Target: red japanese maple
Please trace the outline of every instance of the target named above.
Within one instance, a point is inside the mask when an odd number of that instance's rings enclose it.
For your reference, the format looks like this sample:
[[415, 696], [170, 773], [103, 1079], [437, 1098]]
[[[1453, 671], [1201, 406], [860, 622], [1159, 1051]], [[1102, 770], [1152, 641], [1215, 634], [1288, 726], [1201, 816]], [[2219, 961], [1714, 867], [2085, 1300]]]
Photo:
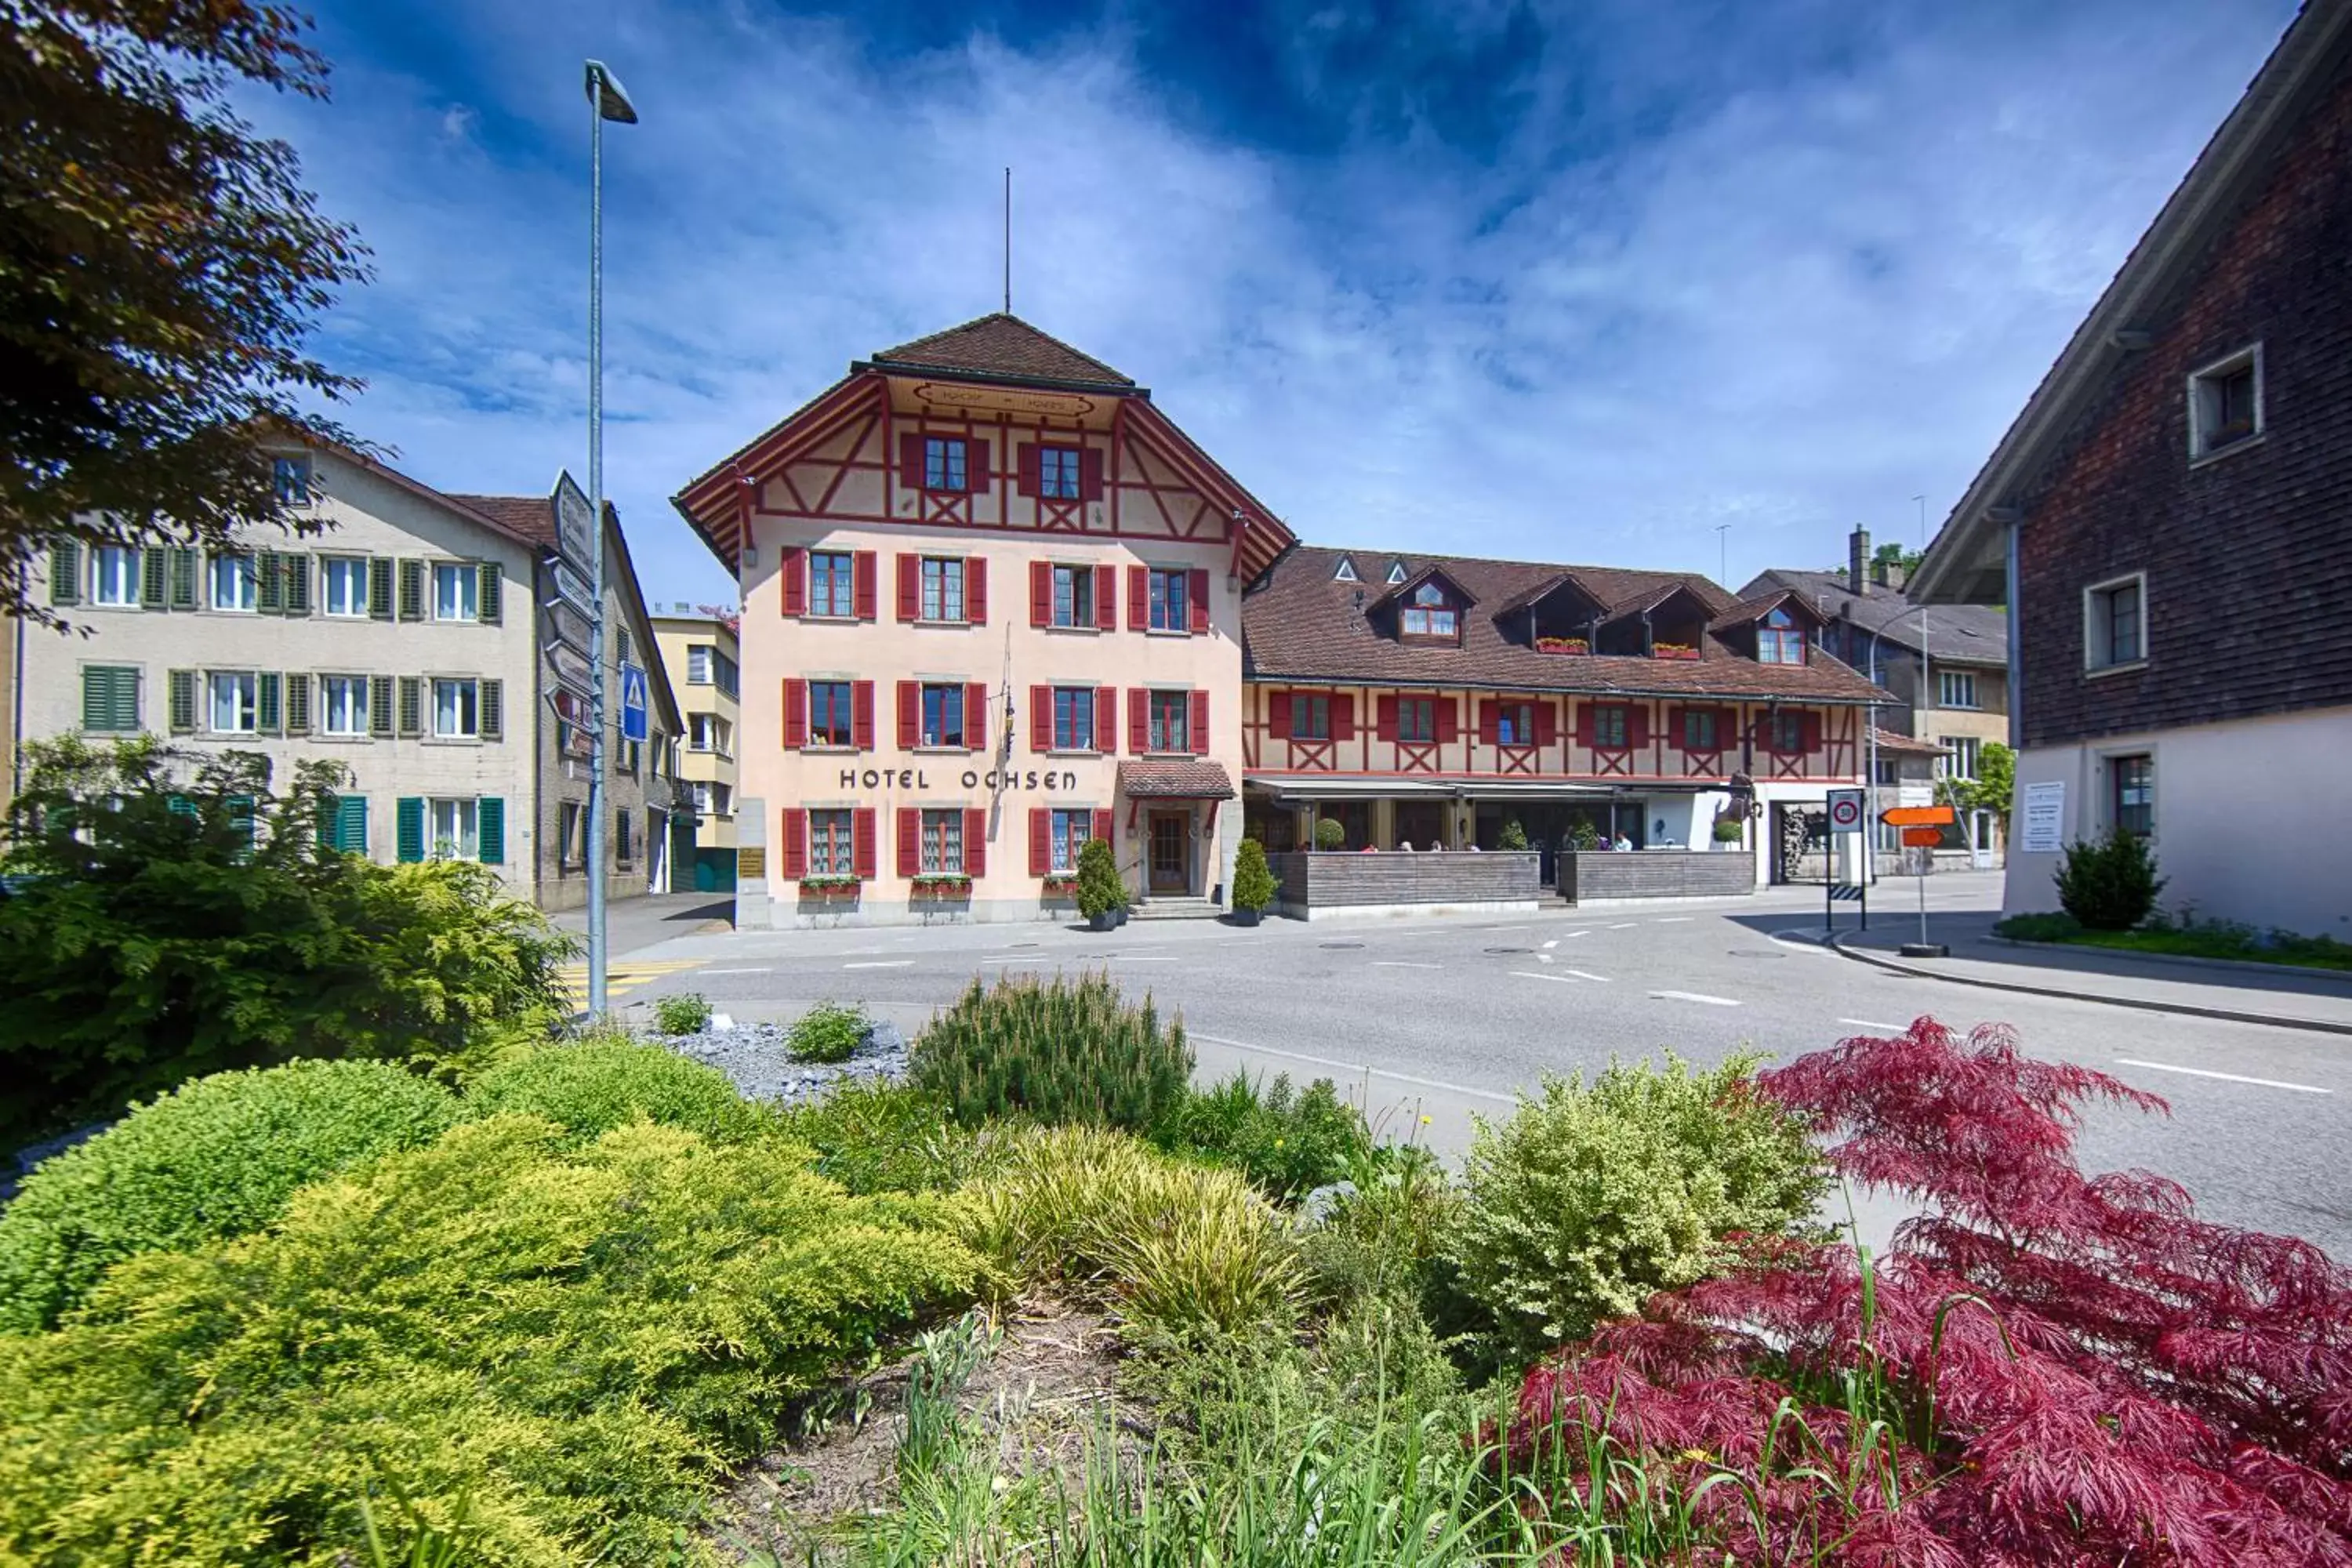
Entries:
[[1528, 1371], [1508, 1443], [1521, 1461], [1549, 1445], [1567, 1463], [1596, 1450], [1562, 1434], [1601, 1435], [1626, 1463], [1576, 1478], [1638, 1508], [1634, 1478], [1679, 1491], [1708, 1534], [1739, 1561], [1904, 1564], [2352, 1564], [2352, 1275], [2309, 1244], [2201, 1221], [2179, 1185], [2143, 1172], [2085, 1178], [2071, 1152], [2083, 1104], [2097, 1100], [2160, 1112], [2164, 1103], [2097, 1071], [2024, 1057], [2006, 1026], [1982, 1026], [1965, 1039], [1925, 1017], [1900, 1037], [1853, 1038], [1760, 1077], [1759, 1089], [1813, 1119], [1839, 1171], [1862, 1184], [1905, 1189], [1921, 1203], [1881, 1259], [1849, 1245], [1759, 1244], [1738, 1273], [1653, 1300], [1641, 1321], [1615, 1323]]

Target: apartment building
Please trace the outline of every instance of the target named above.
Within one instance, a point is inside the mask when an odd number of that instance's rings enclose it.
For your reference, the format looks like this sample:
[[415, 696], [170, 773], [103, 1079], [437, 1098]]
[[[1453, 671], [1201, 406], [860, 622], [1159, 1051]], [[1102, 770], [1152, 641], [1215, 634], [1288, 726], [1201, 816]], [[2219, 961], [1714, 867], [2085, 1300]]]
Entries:
[[739, 615], [730, 608], [676, 604], [654, 606], [653, 625], [664, 665], [672, 678], [683, 724], [677, 779], [693, 804], [696, 823], [690, 838], [673, 850], [673, 881], [677, 889], [724, 894], [735, 890], [738, 839], [735, 821], [740, 720]]

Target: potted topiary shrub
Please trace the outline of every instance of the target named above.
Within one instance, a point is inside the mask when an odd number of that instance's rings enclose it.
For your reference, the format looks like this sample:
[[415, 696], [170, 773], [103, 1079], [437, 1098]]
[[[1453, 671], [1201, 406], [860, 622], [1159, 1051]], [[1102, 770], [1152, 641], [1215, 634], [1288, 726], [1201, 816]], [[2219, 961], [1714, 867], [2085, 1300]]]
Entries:
[[1737, 817], [1724, 816], [1715, 820], [1712, 830], [1712, 839], [1718, 849], [1736, 849], [1742, 842], [1744, 835], [1743, 824]]
[[1091, 837], [1080, 847], [1076, 891], [1079, 910], [1094, 931], [1107, 931], [1115, 928], [1118, 910], [1125, 903], [1124, 890], [1119, 885], [1114, 856], [1108, 841]]
[[1346, 847], [1346, 829], [1339, 820], [1326, 817], [1318, 820], [1314, 832], [1314, 843], [1317, 849], [1324, 851], [1338, 851]]
[[1235, 924], [1252, 928], [1260, 923], [1264, 909], [1274, 900], [1278, 889], [1262, 844], [1255, 838], [1244, 838], [1238, 847], [1232, 888], [1233, 919]]
[[1498, 837], [1497, 847], [1502, 850], [1527, 850], [1529, 847], [1528, 839], [1522, 825], [1517, 818], [1511, 818], [1505, 823]]

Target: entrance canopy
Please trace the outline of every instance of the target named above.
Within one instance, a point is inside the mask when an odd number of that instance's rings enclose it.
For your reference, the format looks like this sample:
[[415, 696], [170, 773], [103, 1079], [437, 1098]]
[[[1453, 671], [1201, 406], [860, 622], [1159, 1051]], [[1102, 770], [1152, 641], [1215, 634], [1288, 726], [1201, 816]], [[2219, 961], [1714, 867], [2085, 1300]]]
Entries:
[[1208, 760], [1122, 760], [1118, 766], [1118, 788], [1130, 800], [1161, 799], [1175, 801], [1223, 800], [1234, 798], [1236, 791], [1222, 763]]

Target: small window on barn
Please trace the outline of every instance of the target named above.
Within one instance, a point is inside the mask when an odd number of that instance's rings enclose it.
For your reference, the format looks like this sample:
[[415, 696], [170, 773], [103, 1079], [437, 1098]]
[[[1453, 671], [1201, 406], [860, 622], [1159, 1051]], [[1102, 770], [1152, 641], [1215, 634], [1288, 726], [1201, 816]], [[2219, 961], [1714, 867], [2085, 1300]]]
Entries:
[[2190, 454], [2192, 461], [2218, 456], [2258, 437], [2263, 429], [2263, 397], [2262, 348], [2257, 343], [2199, 371], [2189, 379]]

